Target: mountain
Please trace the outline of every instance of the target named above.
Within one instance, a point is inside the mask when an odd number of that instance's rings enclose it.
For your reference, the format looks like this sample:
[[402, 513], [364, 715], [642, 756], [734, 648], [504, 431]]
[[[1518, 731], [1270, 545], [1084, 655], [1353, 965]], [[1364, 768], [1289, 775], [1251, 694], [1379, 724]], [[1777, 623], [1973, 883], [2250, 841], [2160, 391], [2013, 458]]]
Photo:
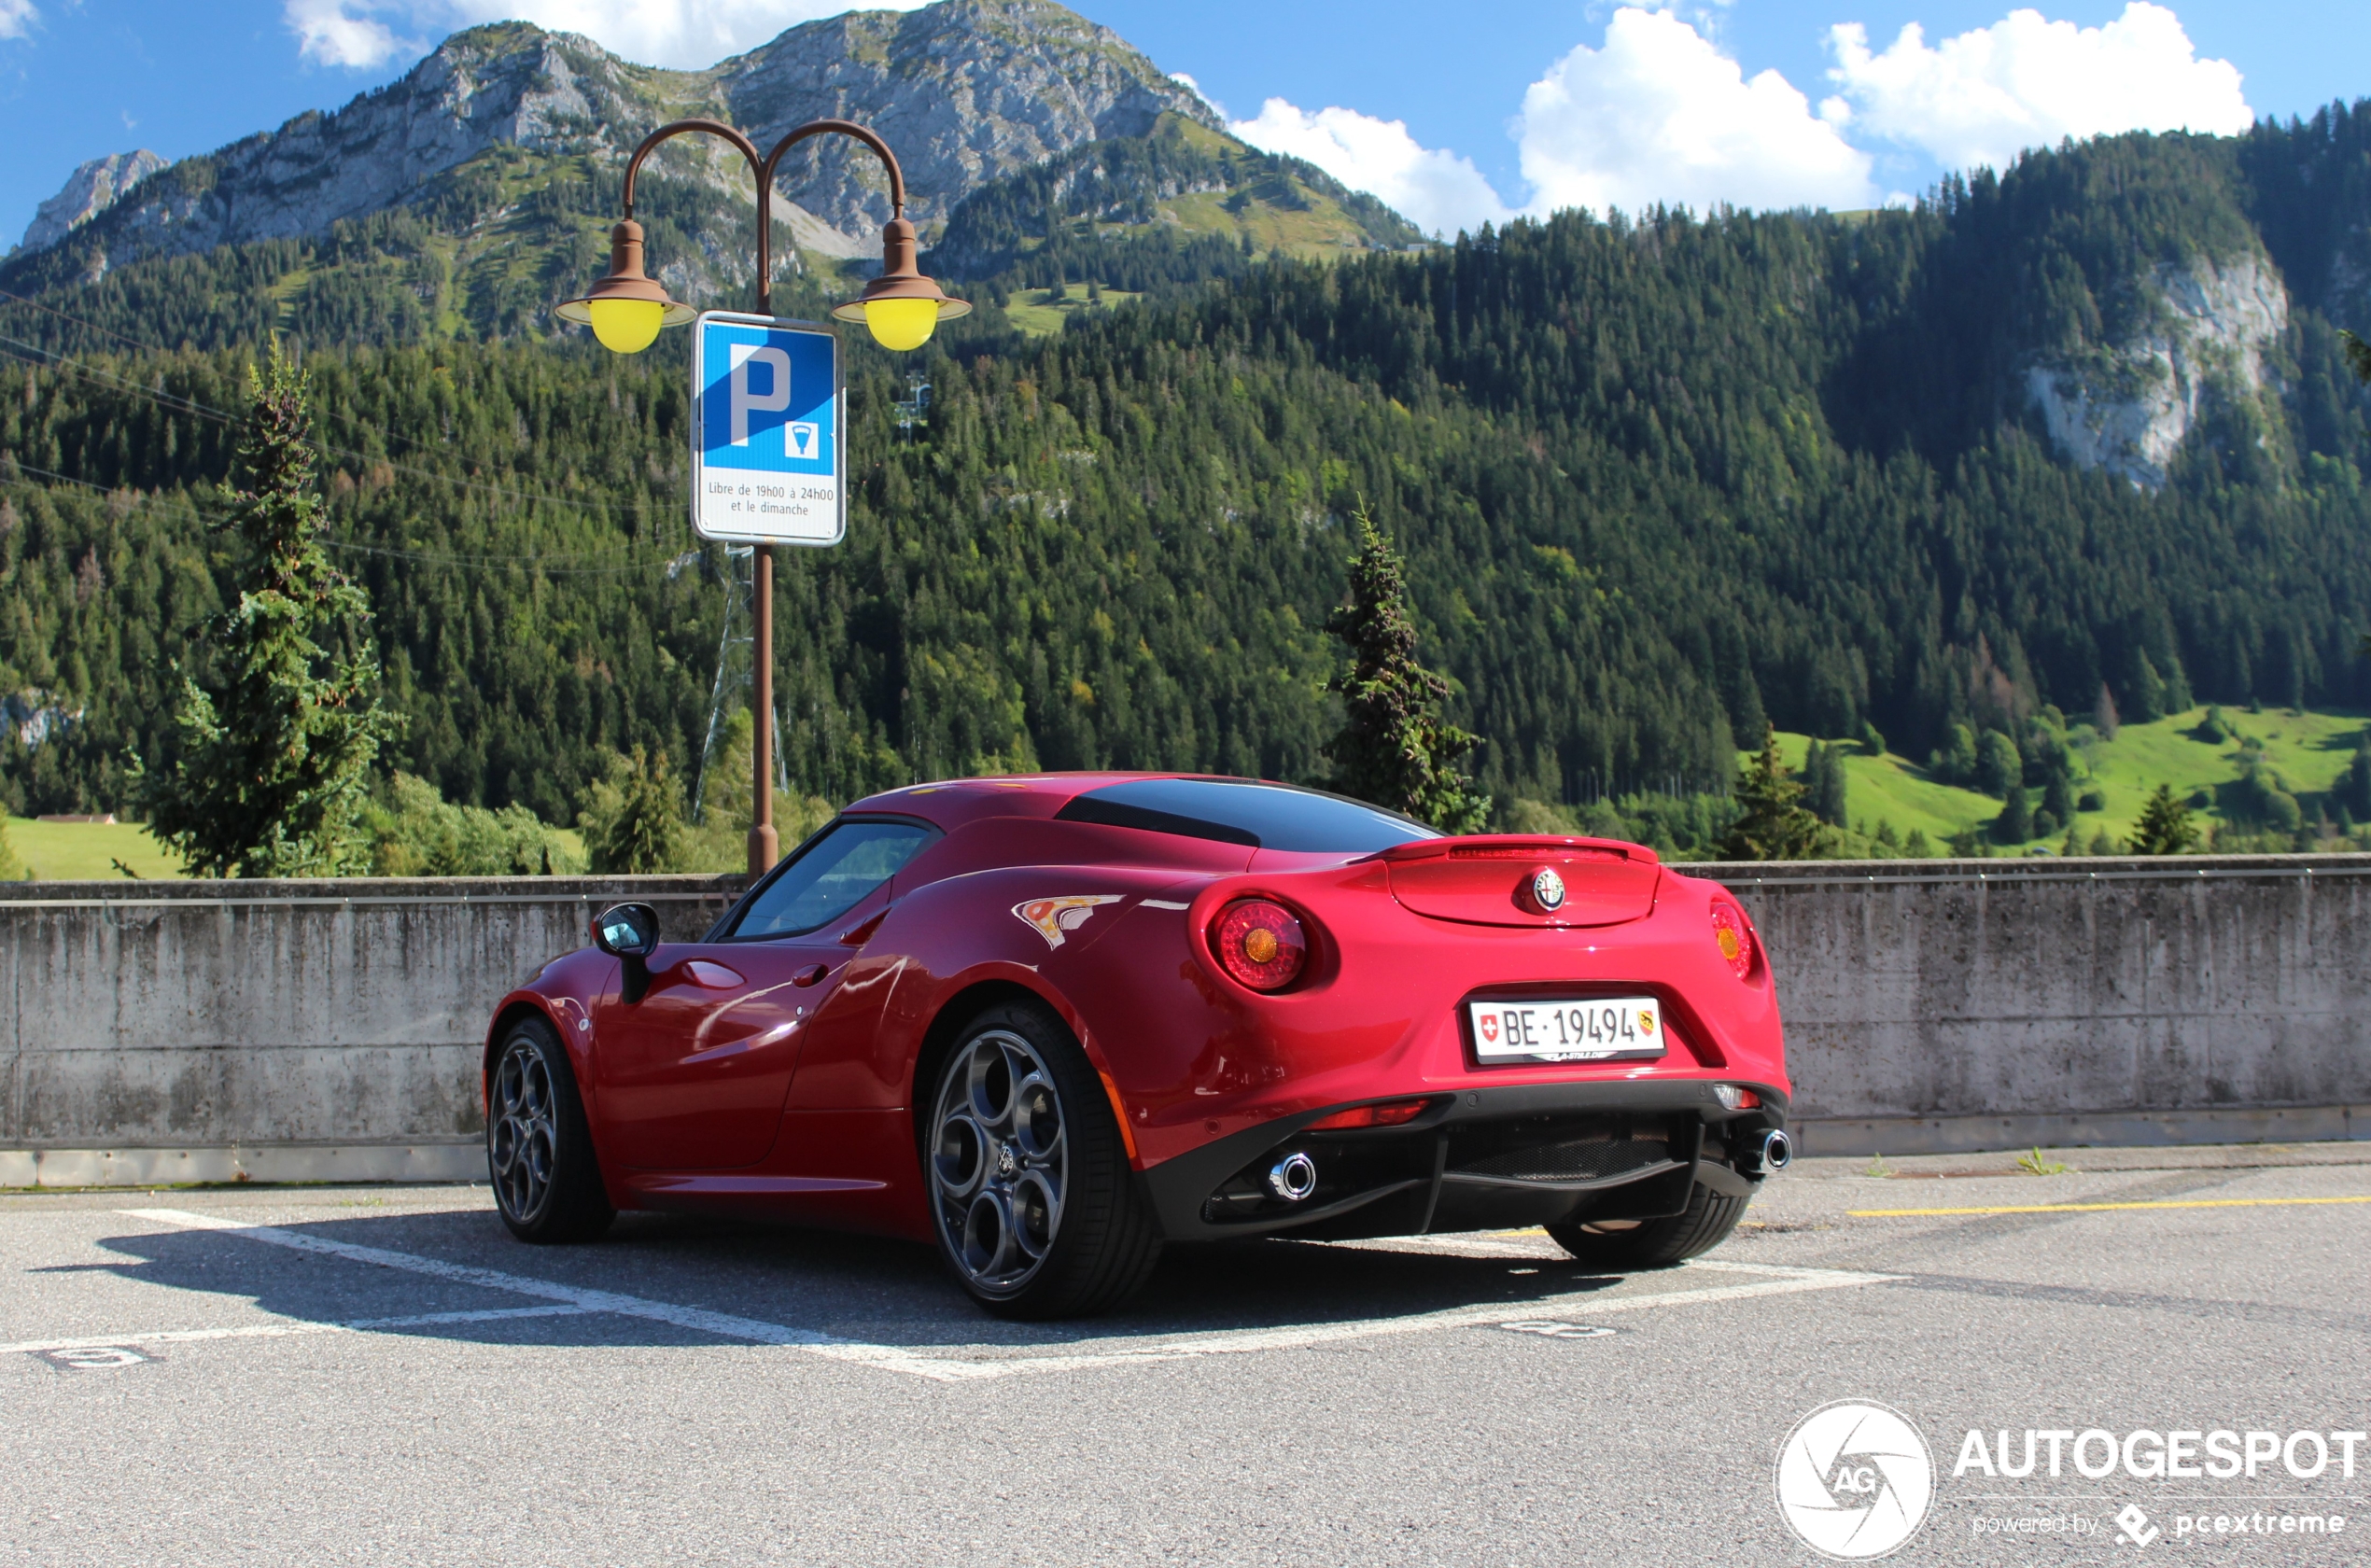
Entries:
[[[336, 223], [426, 202], [498, 148], [618, 165], [643, 134], [666, 119], [705, 116], [737, 125], [764, 150], [792, 126], [819, 118], [857, 118], [878, 132], [900, 155], [917, 223], [938, 219], [979, 186], [1097, 137], [1143, 135], [1165, 111], [1216, 123], [1206, 105], [1109, 32], [1046, 0], [946, 0], [918, 12], [852, 12], [791, 29], [762, 48], [695, 73], [631, 65], [583, 36], [510, 22], [473, 28], [448, 38], [403, 77], [331, 113], [310, 113], [204, 157], [182, 161], [139, 197], [110, 208], [81, 247], [86, 272], [256, 240], [326, 236]], [[806, 145], [786, 161], [780, 191], [855, 247], [877, 247], [877, 230], [890, 217], [885, 179], [873, 155], [842, 137]], [[746, 190], [746, 166], [712, 139], [696, 139], [679, 161], [696, 175], [736, 191]]]
[[166, 166], [166, 161], [150, 150], [139, 149], [133, 152], [103, 156], [77, 165], [59, 192], [40, 204], [18, 248], [29, 252], [49, 247], [112, 204], [140, 180]]
[[[126, 337], [215, 346], [273, 329], [310, 343], [551, 333], [550, 309], [600, 270], [625, 156], [648, 131], [672, 119], [705, 116], [738, 126], [764, 149], [792, 126], [818, 117], [855, 118], [879, 131], [902, 159], [911, 215], [930, 238], [975, 200], [1001, 213], [1025, 187], [1041, 241], [1047, 204], [1103, 240], [1150, 234], [1163, 255], [1181, 238], [1223, 237], [1228, 257], [1205, 244], [1191, 265], [1162, 262], [1163, 275], [1207, 276], [1248, 242], [1258, 253], [1405, 245], [1417, 235], [1401, 218], [1305, 164], [1262, 155], [1225, 133], [1206, 103], [1109, 32], [1046, 0], [946, 0], [917, 12], [854, 12], [792, 29], [762, 48], [698, 73], [660, 70], [624, 63], [583, 37], [506, 22], [454, 35], [400, 80], [348, 104], [165, 168], [114, 203], [80, 196], [81, 224], [0, 263], [0, 287], [20, 294], [75, 293], [77, 315]], [[677, 137], [646, 166], [638, 197], [652, 270], [681, 299], [740, 304], [752, 283], [748, 170], [714, 137]], [[812, 312], [871, 268], [888, 211], [885, 178], [871, 154], [845, 137], [803, 143], [778, 178], [777, 241], [791, 305]], [[1077, 181], [1047, 191], [1044, 173], [1129, 147], [1120, 164], [1188, 163], [1161, 207], [1135, 220], [1073, 209]], [[978, 245], [952, 260], [988, 265]], [[989, 271], [1022, 247], [1004, 243]]]

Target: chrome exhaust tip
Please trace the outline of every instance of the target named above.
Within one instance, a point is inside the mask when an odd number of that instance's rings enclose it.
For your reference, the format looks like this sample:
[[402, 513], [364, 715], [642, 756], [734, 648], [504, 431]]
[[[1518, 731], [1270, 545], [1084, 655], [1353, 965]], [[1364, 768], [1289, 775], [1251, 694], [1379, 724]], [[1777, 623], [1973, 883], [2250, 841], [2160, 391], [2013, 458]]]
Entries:
[[1783, 1129], [1772, 1129], [1763, 1133], [1759, 1144], [1759, 1154], [1761, 1165], [1767, 1172], [1775, 1173], [1786, 1169], [1793, 1158], [1790, 1138]]
[[1306, 1153], [1296, 1151], [1278, 1162], [1267, 1175], [1267, 1185], [1273, 1196], [1287, 1202], [1299, 1203], [1312, 1195], [1317, 1185], [1317, 1169], [1313, 1160]]

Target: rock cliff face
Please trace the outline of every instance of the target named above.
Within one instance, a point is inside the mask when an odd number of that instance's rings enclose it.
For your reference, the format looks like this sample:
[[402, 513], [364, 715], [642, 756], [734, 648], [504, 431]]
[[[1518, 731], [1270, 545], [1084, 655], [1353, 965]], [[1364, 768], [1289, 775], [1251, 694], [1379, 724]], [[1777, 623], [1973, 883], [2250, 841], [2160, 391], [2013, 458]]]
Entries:
[[[911, 217], [927, 224], [983, 184], [1098, 136], [1142, 134], [1165, 109], [1214, 123], [1207, 105], [1115, 35], [1049, 0], [947, 0], [917, 12], [854, 12], [792, 29], [763, 48], [698, 73], [631, 65], [582, 36], [505, 22], [455, 34], [401, 79], [330, 113], [311, 113], [206, 156], [175, 163], [129, 200], [94, 203], [92, 274], [136, 259], [206, 250], [222, 244], [326, 233], [332, 224], [404, 204], [440, 177], [499, 147], [615, 164], [664, 120], [694, 115], [723, 119], [747, 131], [763, 149], [790, 126], [815, 117], [854, 118], [877, 129], [904, 161]], [[778, 189], [801, 210], [787, 215], [808, 247], [850, 254], [870, 249], [889, 211], [886, 180], [872, 155], [844, 138], [830, 138], [789, 158]], [[673, 161], [744, 191], [749, 178], [730, 152], [715, 143]], [[28, 249], [66, 237], [36, 223]]]
[[[901, 159], [910, 191], [909, 215], [919, 223], [940, 218], [979, 186], [1093, 140], [1146, 134], [1165, 110], [1217, 127], [1215, 115], [1194, 91], [1170, 78], [1112, 32], [1045, 0], [950, 0], [913, 12], [855, 12], [793, 29], [757, 50], [718, 67], [715, 76], [734, 123], [748, 130], [763, 149], [797, 123], [819, 118], [854, 118], [878, 131]], [[785, 160], [784, 191], [843, 231], [869, 234], [890, 217], [885, 182], [877, 160], [844, 137], [806, 143]]]
[[2256, 398], [2266, 387], [2265, 349], [2287, 329], [2290, 300], [2270, 262], [2252, 254], [2225, 261], [2159, 265], [2140, 287], [2147, 296], [2146, 326], [2125, 342], [2035, 364], [2027, 371], [2026, 391], [2062, 455], [2083, 469], [2102, 468], [2149, 491], [2164, 486], [2171, 461], [2211, 398]]
[[93, 159], [76, 168], [57, 195], [40, 204], [20, 245], [26, 251], [38, 250], [55, 243], [105, 209], [142, 179], [166, 166], [166, 161], [152, 151], [142, 149]]

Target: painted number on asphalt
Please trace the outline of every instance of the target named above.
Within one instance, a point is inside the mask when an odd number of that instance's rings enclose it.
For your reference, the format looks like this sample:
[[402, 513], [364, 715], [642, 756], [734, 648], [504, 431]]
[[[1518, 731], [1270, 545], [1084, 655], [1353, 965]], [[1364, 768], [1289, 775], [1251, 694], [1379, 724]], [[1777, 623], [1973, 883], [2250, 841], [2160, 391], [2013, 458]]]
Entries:
[[37, 1352], [39, 1358], [62, 1368], [75, 1370], [98, 1370], [126, 1366], [150, 1361], [151, 1357], [122, 1347], [75, 1347]]
[[1504, 1330], [1565, 1339], [1575, 1339], [1611, 1336], [1616, 1332], [1612, 1328], [1551, 1320], [1522, 1320], [1498, 1324]]

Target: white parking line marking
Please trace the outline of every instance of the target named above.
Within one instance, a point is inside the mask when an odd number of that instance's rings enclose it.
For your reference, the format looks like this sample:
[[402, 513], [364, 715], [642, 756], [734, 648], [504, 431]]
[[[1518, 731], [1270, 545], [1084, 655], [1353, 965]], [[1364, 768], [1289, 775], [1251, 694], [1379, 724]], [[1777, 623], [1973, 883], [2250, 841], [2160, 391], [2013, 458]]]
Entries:
[[[1533, 1321], [1550, 1311], [1585, 1317], [1889, 1283], [1904, 1276], [1700, 1260], [1682, 1267], [1687, 1270], [1768, 1276], [1754, 1282], [1618, 1296], [1584, 1292], [1535, 1299], [1519, 1311], [1505, 1305], [1265, 1330], [1241, 1330], [1058, 1355], [991, 1358], [924, 1354], [734, 1315], [556, 1282], [182, 1211], [126, 1210], [124, 1215], [183, 1228], [202, 1230], [561, 1303], [560, 1312], [606, 1313], [668, 1323], [722, 1337], [779, 1347], [947, 1382], [1159, 1363], [1334, 1344], [1373, 1337]], [[138, 1343], [345, 1330], [428, 1320], [380, 1319], [344, 1324], [292, 1323], [126, 1338], [49, 1341], [0, 1350]], [[430, 1314], [428, 1319], [470, 1322], [470, 1314]], [[485, 1317], [551, 1313], [551, 1309], [530, 1309]]]
[[562, 1303], [577, 1310], [653, 1321], [728, 1338], [801, 1349], [832, 1357], [933, 1376], [938, 1363], [892, 1347], [868, 1345], [821, 1333], [710, 1310], [654, 1301], [613, 1292], [572, 1286], [451, 1262], [183, 1211], [158, 1209], [119, 1211], [127, 1216], [183, 1228], [213, 1231], [270, 1244]]
[[218, 1339], [284, 1337], [327, 1333], [378, 1331], [391, 1329], [588, 1314], [587, 1309], [574, 1306], [554, 1305], [539, 1307], [452, 1311], [323, 1323], [291, 1321], [218, 1328], [146, 1332], [108, 1337], [39, 1340], [0, 1345], [0, 1354], [27, 1353], [150, 1344], [189, 1343]]
[[[1584, 1293], [1537, 1298], [1520, 1313], [1506, 1306], [1455, 1309], [1402, 1318], [1304, 1325], [1285, 1329], [1232, 1331], [1221, 1336], [1069, 1356], [981, 1362], [970, 1376], [996, 1376], [1025, 1372], [1077, 1370], [1098, 1365], [1176, 1360], [1212, 1355], [1303, 1348], [1366, 1338], [1472, 1326], [1494, 1326], [1532, 1318], [1544, 1310], [1558, 1310], [1584, 1317], [1890, 1282], [1903, 1276], [1791, 1269], [1787, 1277], [1758, 1283], [1609, 1297]], [[1741, 1272], [1752, 1266], [1732, 1265]]]

